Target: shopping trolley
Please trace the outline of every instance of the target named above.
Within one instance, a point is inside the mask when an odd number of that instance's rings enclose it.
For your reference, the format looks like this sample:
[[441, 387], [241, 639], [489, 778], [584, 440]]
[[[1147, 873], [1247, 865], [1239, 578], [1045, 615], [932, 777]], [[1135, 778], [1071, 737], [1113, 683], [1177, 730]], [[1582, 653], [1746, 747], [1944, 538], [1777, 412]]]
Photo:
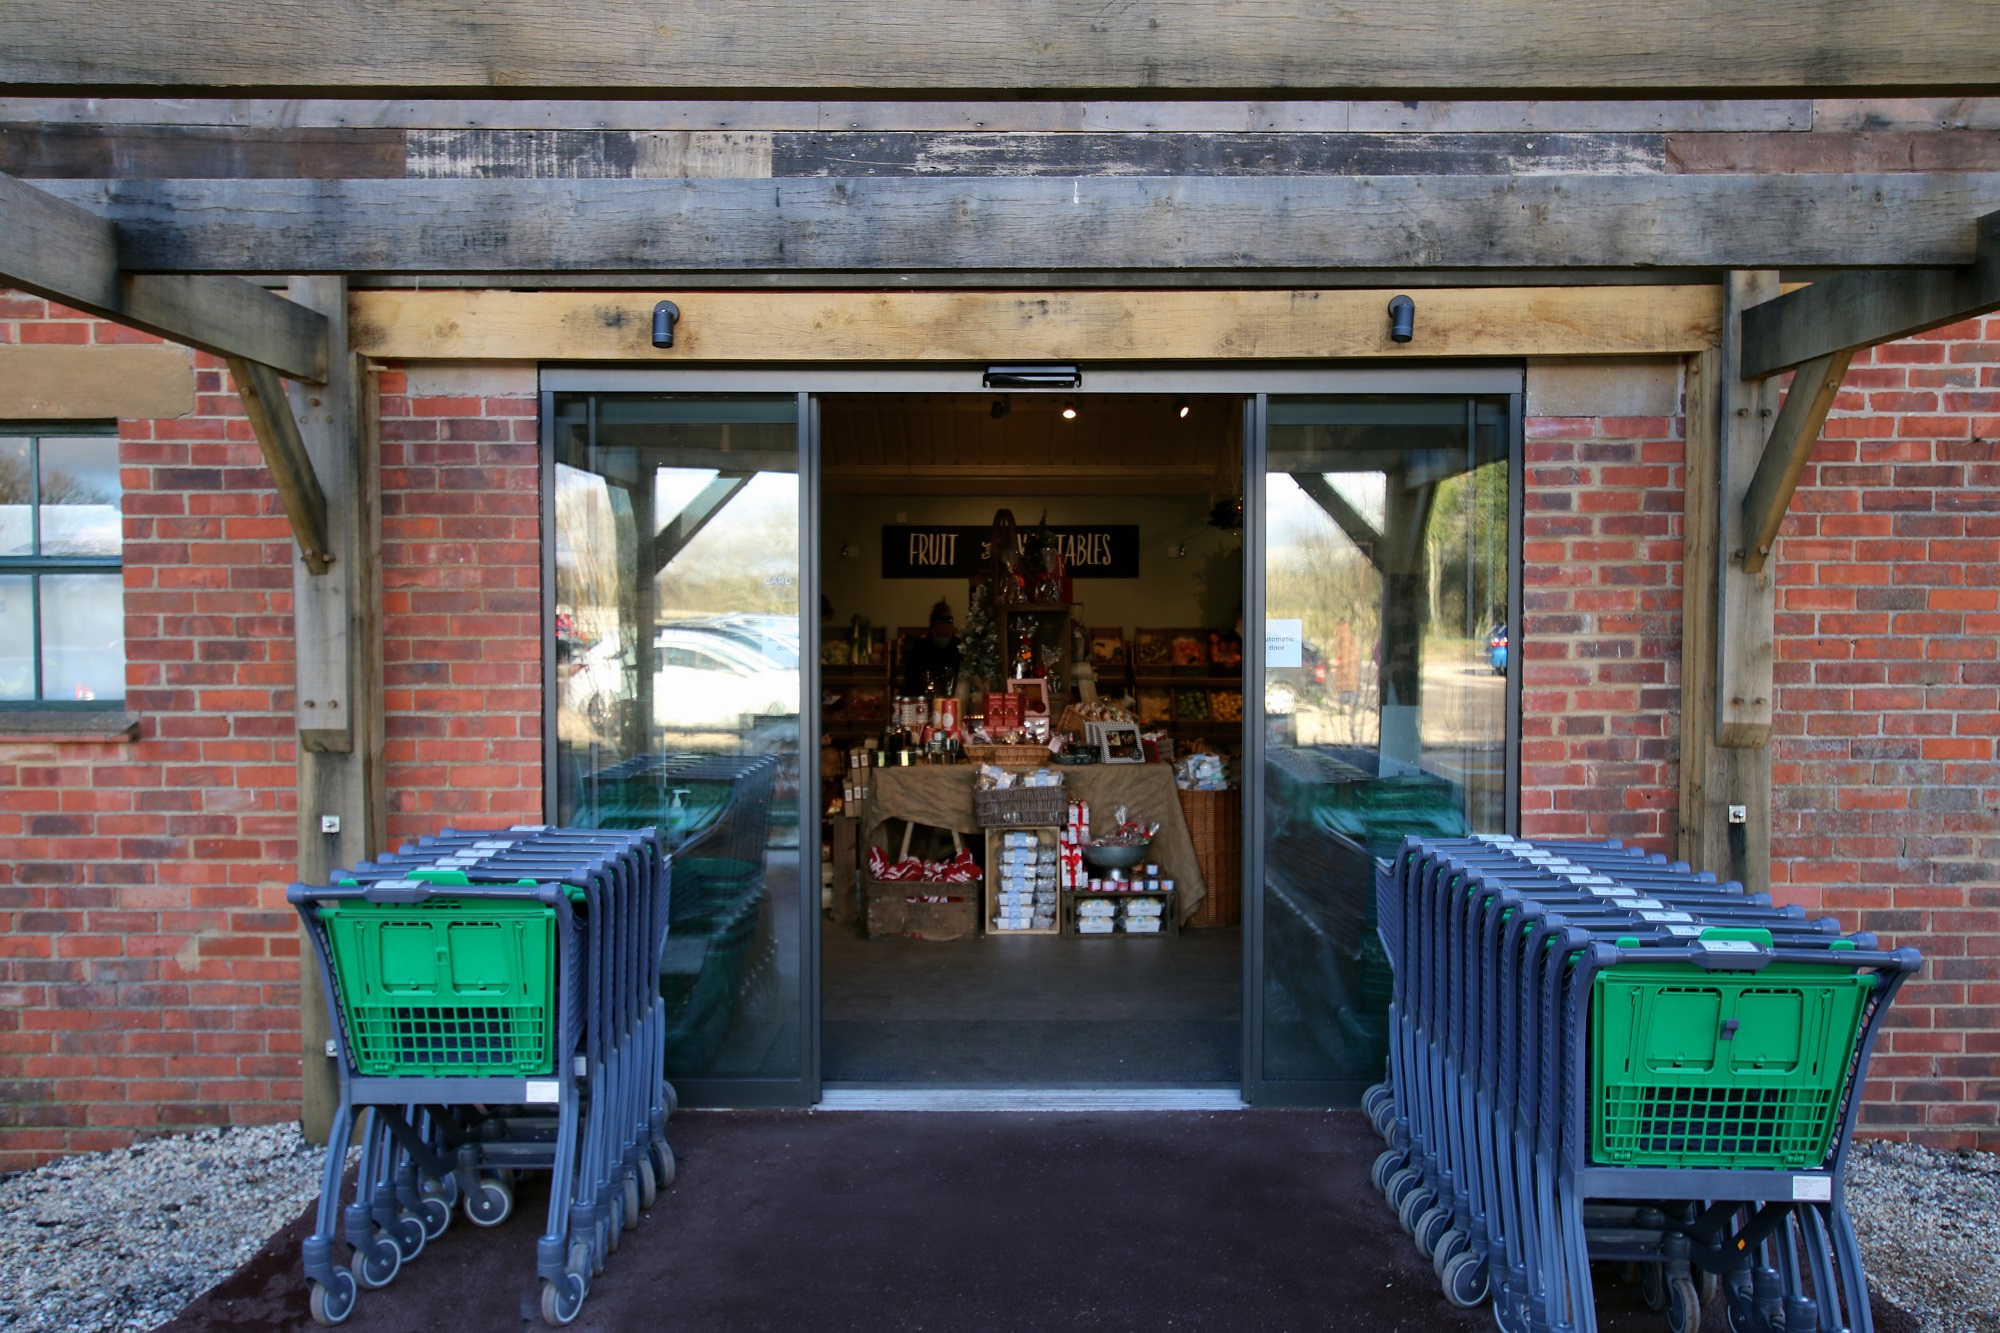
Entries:
[[[550, 1177], [549, 1214], [535, 1254], [545, 1320], [559, 1326], [573, 1320], [619, 1236], [674, 1172], [663, 1129], [672, 1104], [660, 1063], [663, 1016], [656, 978], [670, 919], [671, 860], [654, 832], [575, 831], [529, 826], [498, 832], [446, 832], [334, 876], [330, 887], [292, 885], [289, 895], [308, 928], [333, 1016], [340, 1097], [329, 1142], [344, 1145], [359, 1125], [361, 1156], [353, 1200], [341, 1208], [343, 1153], [330, 1151], [314, 1228], [303, 1248], [314, 1318], [335, 1325], [352, 1314], [359, 1288], [384, 1286], [449, 1224], [455, 1205], [476, 1225], [495, 1226], [510, 1214], [517, 1173], [546, 1170]], [[352, 1249], [346, 1267], [333, 1262], [341, 1239]]]
[[1408, 841], [1377, 876], [1382, 943], [1394, 966], [1389, 1075], [1363, 1102], [1389, 1141], [1374, 1178], [1458, 1305], [1490, 1300], [1503, 1330], [1594, 1330], [1593, 1261], [1624, 1264], [1677, 1333], [1696, 1330], [1705, 1292], [1722, 1287], [1732, 1333], [1870, 1328], [1865, 1282], [1842, 1194], [1842, 1167], [1876, 1033], [1896, 990], [1921, 961], [1914, 950], [1881, 951], [1869, 935], [1842, 935], [1834, 919], [1806, 920], [1804, 912], [1615, 844], [1538, 844], [1489, 837]]

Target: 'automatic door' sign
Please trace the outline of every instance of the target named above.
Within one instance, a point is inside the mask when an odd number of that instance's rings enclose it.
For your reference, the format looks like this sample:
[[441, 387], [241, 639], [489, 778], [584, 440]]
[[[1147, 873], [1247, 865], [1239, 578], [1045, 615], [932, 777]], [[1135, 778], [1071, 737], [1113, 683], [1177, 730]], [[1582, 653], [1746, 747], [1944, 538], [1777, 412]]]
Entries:
[[[886, 579], [968, 578], [983, 574], [991, 562], [991, 525], [885, 525], [882, 530], [882, 577]], [[1063, 555], [1069, 576], [1075, 579], [1139, 577], [1139, 525], [1067, 525], [1048, 528]]]

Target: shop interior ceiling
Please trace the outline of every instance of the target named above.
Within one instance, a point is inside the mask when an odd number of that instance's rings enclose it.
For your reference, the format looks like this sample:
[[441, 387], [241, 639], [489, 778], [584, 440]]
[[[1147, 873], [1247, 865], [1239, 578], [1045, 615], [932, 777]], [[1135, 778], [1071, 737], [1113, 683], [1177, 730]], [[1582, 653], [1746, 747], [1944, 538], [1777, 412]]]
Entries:
[[1242, 399], [1226, 395], [1111, 395], [1024, 393], [830, 395], [822, 401], [822, 477], [827, 494], [1021, 495], [1060, 494], [1234, 495], [1240, 490]]

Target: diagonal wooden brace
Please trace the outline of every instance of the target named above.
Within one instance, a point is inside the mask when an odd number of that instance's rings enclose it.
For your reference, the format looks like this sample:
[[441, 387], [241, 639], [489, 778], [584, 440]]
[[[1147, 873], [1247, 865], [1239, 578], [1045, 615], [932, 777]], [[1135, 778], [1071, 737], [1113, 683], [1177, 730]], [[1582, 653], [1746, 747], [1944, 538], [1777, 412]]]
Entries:
[[324, 575], [334, 560], [329, 548], [327, 503], [277, 372], [264, 364], [233, 356], [226, 359], [309, 572]]

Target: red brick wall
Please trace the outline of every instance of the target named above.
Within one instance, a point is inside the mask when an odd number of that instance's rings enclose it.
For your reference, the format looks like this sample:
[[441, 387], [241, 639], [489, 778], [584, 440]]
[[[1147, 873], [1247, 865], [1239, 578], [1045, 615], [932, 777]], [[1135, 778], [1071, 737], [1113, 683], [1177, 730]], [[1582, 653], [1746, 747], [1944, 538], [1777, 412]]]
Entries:
[[1924, 972], [1903, 991], [1874, 1069], [1881, 1096], [1865, 1110], [1867, 1124], [1914, 1131], [1935, 1142], [2000, 1148], [2000, 764], [1994, 741], [2000, 733], [2000, 318], [1988, 317], [1874, 350], [1853, 365], [1776, 550], [1779, 603], [1772, 877], [1787, 899], [1819, 907], [1926, 955]]
[[[299, 1064], [297, 918], [284, 900], [297, 846], [291, 643], [292, 541], [255, 442], [219, 361], [197, 356], [197, 412], [186, 419], [122, 422], [128, 708], [142, 717], [140, 739], [132, 744], [0, 743], [0, 1170], [24, 1166], [61, 1152], [120, 1145], [138, 1134], [296, 1115]], [[400, 371], [383, 374], [385, 643], [392, 837], [406, 838], [446, 822], [502, 824], [536, 817], [540, 808], [536, 445], [533, 398], [410, 400]], [[124, 341], [135, 336], [28, 298], [0, 295], [0, 341]]]
[[[1877, 1057], [1866, 1124], [1947, 1145], [2000, 1147], [2000, 662], [2000, 318], [1986, 318], [1879, 349], [1856, 362], [1797, 495], [1775, 556], [1779, 593], [1772, 878], [1776, 895], [1926, 953], [1925, 971], [1903, 993]], [[1676, 841], [1683, 420], [1547, 417], [1527, 422], [1522, 831], [1526, 835], [1617, 837], [1670, 853]]]

